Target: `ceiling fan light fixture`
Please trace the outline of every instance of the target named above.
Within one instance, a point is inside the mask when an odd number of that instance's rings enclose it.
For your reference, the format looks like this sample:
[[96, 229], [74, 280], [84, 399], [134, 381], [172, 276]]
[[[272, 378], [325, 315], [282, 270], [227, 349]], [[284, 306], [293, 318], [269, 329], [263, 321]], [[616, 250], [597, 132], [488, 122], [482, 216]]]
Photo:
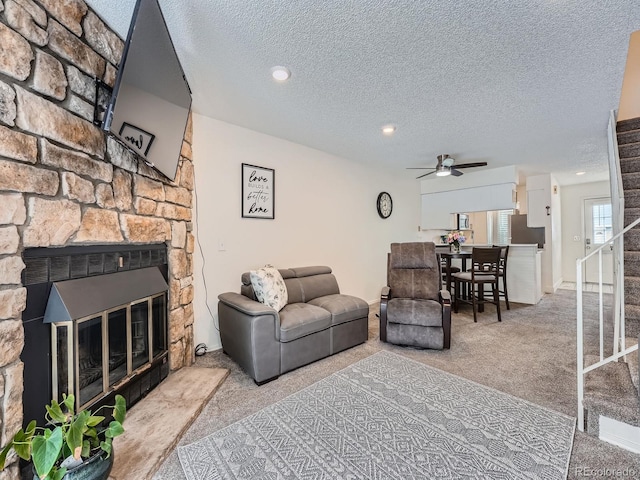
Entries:
[[442, 155], [438, 155], [437, 158], [439, 163], [446, 167], [450, 167], [454, 165], [455, 161], [455, 159], [449, 155], [448, 154], [444, 154]]
[[451, 168], [447, 166], [442, 165], [438, 165], [436, 168], [436, 176], [447, 176], [451, 175]]

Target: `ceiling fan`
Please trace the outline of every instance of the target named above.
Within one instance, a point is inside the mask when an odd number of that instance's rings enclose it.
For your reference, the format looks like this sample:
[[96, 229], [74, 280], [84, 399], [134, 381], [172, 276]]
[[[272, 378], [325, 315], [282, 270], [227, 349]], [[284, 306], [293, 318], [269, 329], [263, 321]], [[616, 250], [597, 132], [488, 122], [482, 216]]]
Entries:
[[[464, 173], [458, 169], [486, 166], [488, 162], [479, 162], [459, 164], [455, 165], [455, 159], [447, 154], [437, 155], [437, 164], [432, 171], [416, 177], [418, 179], [434, 173], [438, 176], [449, 176], [447, 175], [460, 176]], [[427, 169], [432, 167], [410, 167], [407, 169]]]

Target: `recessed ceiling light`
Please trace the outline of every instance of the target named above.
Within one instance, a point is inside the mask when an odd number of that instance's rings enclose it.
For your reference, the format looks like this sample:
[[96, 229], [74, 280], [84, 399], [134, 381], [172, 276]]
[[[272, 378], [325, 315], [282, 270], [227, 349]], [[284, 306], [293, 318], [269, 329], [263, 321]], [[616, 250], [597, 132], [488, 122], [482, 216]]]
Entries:
[[291, 75], [291, 73], [289, 69], [283, 66], [275, 66], [271, 68], [271, 74], [272, 76], [276, 81], [283, 82], [289, 79]]
[[394, 134], [397, 128], [395, 125], [393, 125], [389, 124], [382, 127], [382, 133], [385, 135], [389, 136]]
[[587, 172], [583, 171], [579, 171], [581, 172], [576, 172], [576, 175], [579, 176], [583, 175]]

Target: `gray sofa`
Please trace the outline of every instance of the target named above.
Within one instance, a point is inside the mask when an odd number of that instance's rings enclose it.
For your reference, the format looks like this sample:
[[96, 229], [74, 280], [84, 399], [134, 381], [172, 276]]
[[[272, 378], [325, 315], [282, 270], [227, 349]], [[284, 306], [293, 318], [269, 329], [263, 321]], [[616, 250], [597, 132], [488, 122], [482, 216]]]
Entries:
[[242, 274], [241, 293], [228, 292], [219, 295], [218, 311], [220, 332], [223, 351], [239, 364], [259, 385], [277, 377], [281, 374], [367, 341], [369, 305], [363, 300], [353, 296], [340, 294], [338, 283], [330, 268], [323, 265], [279, 270], [287, 287], [288, 303], [280, 312], [257, 301], [251, 285], [249, 271]]

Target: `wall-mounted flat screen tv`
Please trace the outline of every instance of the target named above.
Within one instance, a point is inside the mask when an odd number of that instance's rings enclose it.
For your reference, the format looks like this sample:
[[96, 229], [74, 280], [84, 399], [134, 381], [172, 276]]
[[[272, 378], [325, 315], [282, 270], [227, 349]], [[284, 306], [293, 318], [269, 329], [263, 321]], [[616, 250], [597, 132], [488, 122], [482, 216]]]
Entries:
[[191, 105], [191, 92], [175, 50], [160, 7], [157, 0], [137, 0], [114, 87], [103, 118], [102, 128], [118, 138], [128, 147], [136, 152], [149, 164], [171, 180], [175, 179], [183, 139]]

